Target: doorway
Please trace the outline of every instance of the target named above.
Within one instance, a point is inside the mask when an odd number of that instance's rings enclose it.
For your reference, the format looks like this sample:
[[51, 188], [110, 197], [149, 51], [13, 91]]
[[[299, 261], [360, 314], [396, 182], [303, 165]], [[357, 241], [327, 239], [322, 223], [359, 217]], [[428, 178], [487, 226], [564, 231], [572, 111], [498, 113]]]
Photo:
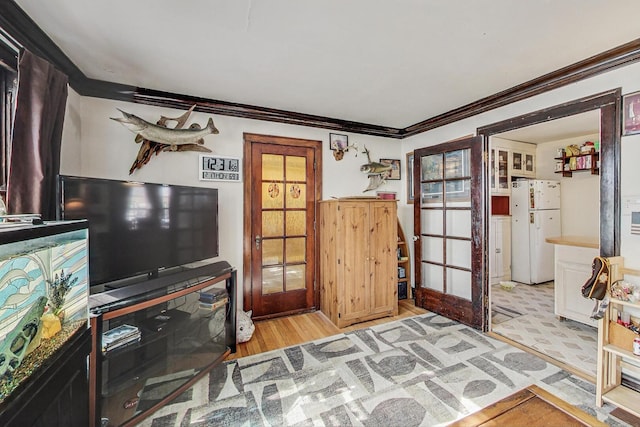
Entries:
[[245, 202], [244, 229], [244, 311], [253, 310], [253, 319], [259, 319], [292, 314], [314, 309], [318, 300], [315, 286], [317, 274], [315, 225], [318, 202], [321, 196], [321, 141], [316, 141], [252, 134], [244, 134], [244, 198]]
[[[619, 184], [620, 134], [618, 125], [620, 94], [619, 89], [505, 121], [479, 129], [490, 151], [493, 138], [505, 138], [520, 141], [528, 138], [530, 142], [541, 142], [532, 137], [525, 137], [528, 129], [547, 132], [546, 138], [551, 138], [554, 132], [561, 138], [570, 136], [568, 123], [577, 122], [584, 116], [596, 124], [585, 125], [584, 134], [595, 128], [599, 132], [600, 154], [599, 181], [591, 177], [585, 180], [585, 176], [569, 180], [570, 172], [557, 171], [558, 182], [567, 188], [567, 199], [577, 203], [576, 195], [570, 188], [578, 188], [580, 182], [588, 182], [599, 187], [599, 197], [577, 214], [583, 216], [599, 204], [599, 221], [594, 221], [595, 231], [587, 230], [595, 242], [595, 249], [577, 249], [583, 258], [590, 258], [584, 266], [577, 268], [577, 261], [572, 259], [571, 272], [579, 281], [582, 276], [590, 277], [590, 260], [594, 255], [613, 256], [619, 254]], [[584, 357], [563, 359], [563, 355], [554, 344], [554, 339], [563, 334], [568, 334], [565, 341], [573, 339], [578, 334], [597, 336], [597, 330], [586, 315], [576, 318], [571, 314], [566, 322], [558, 305], [562, 299], [571, 298], [571, 306], [582, 305], [589, 313], [592, 305], [590, 301], [584, 300], [577, 290], [566, 291], [566, 285], [561, 282], [566, 275], [556, 248], [556, 274], [560, 266], [560, 280], [554, 280], [538, 285], [515, 284], [516, 292], [491, 281], [491, 274], [486, 284], [489, 291], [489, 304], [492, 308], [487, 330], [494, 331], [516, 342], [562, 362], [571, 362]], [[557, 159], [556, 148], [545, 150], [539, 147], [535, 152], [547, 158]], [[529, 319], [554, 331], [543, 331], [536, 337], [536, 325], [527, 325]], [[486, 187], [488, 215], [492, 213], [492, 192]], [[531, 178], [553, 178], [548, 169]], [[577, 234], [571, 222], [561, 234]], [[492, 253], [487, 253], [487, 266], [491, 266], [494, 257]], [[490, 239], [496, 235], [494, 230], [488, 229], [486, 234]], [[595, 376], [595, 357], [593, 361], [593, 372], [586, 374]], [[519, 259], [510, 259], [511, 263], [523, 262]], [[595, 342], [590, 353], [596, 355]], [[520, 236], [513, 235], [512, 239], [518, 240]], [[545, 250], [554, 251], [553, 246]], [[507, 279], [505, 284], [514, 283]], [[563, 125], [552, 130], [558, 124]], [[573, 208], [570, 204], [564, 207]]]

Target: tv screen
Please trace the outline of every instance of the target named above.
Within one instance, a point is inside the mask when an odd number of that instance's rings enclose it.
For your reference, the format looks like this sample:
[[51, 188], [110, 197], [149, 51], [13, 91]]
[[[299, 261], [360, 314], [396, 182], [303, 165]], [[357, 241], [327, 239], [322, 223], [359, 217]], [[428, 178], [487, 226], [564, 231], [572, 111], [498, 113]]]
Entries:
[[61, 218], [65, 220], [78, 219], [87, 219], [89, 223], [89, 275], [91, 287], [143, 274], [154, 275], [160, 270], [214, 257], [219, 256], [218, 227], [218, 189], [132, 182], [92, 178], [60, 176]]

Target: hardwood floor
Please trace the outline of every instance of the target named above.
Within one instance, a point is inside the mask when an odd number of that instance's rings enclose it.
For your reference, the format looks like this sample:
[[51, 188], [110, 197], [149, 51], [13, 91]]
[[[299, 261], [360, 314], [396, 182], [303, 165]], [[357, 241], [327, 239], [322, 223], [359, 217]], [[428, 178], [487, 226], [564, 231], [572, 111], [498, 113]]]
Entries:
[[598, 426], [606, 427], [606, 424], [535, 385], [531, 385], [477, 412], [449, 425], [451, 427], [526, 426], [530, 427], [541, 426], [589, 426], [593, 427]]
[[386, 317], [349, 326], [341, 329], [334, 325], [321, 311], [259, 321], [255, 321], [255, 331], [250, 341], [238, 344], [236, 353], [228, 356], [227, 360], [243, 357], [290, 346], [338, 334], [389, 322], [419, 314], [426, 313], [426, 310], [415, 306], [412, 298], [399, 301], [398, 307], [398, 316]]

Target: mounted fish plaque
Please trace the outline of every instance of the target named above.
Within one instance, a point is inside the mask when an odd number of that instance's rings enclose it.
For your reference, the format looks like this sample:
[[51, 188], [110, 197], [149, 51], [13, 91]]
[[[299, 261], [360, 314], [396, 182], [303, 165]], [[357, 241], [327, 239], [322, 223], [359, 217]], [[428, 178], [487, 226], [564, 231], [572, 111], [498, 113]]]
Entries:
[[[211, 150], [204, 146], [204, 137], [211, 134], [219, 134], [218, 130], [215, 126], [212, 118], [209, 118], [206, 127], [202, 128], [196, 122], [185, 129], [182, 129], [196, 105], [194, 105], [181, 116], [176, 118], [170, 118], [163, 116], [154, 124], [146, 121], [135, 115], [119, 110], [122, 114], [123, 118], [110, 118], [118, 122], [131, 131], [136, 134], [135, 143], [142, 143], [136, 159], [130, 169], [129, 174], [131, 174], [137, 169], [148, 163], [153, 154], [157, 155], [161, 152], [166, 151], [174, 152], [179, 151], [188, 151], [211, 152]], [[167, 127], [168, 121], [175, 121], [177, 125], [173, 128]]]

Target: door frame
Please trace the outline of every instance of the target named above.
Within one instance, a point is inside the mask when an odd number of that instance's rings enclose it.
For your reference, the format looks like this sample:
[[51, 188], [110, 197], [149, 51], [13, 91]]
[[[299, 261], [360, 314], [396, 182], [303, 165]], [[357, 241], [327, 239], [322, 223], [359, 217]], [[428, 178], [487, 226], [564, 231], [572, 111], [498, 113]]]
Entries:
[[[477, 134], [483, 136], [483, 159], [489, 159], [489, 140], [491, 136], [516, 129], [594, 110], [600, 110], [600, 232], [600, 255], [608, 257], [620, 255], [620, 195], [621, 173], [621, 122], [620, 118], [621, 100], [621, 88], [614, 89], [515, 117], [478, 128]], [[489, 254], [485, 252], [483, 256], [484, 271], [483, 278], [483, 298], [486, 298], [484, 331], [489, 331], [489, 312], [490, 308], [489, 293]], [[486, 178], [482, 189], [484, 202], [485, 217], [490, 218], [490, 196], [489, 180]], [[484, 235], [485, 247], [488, 247], [489, 231], [489, 220], [484, 223]], [[490, 165], [486, 164], [483, 173], [487, 174]]]
[[[253, 243], [252, 235], [251, 210], [253, 172], [251, 168], [252, 160], [252, 144], [267, 144], [285, 146], [305, 147], [313, 149], [315, 156], [314, 173], [315, 177], [314, 200], [314, 214], [317, 222], [319, 211], [319, 202], [322, 197], [322, 141], [270, 135], [248, 133], [244, 132], [243, 137], [244, 142], [243, 149], [243, 212], [244, 216], [243, 227], [243, 311], [250, 311], [253, 305], [251, 284], [252, 270], [251, 250]], [[314, 264], [313, 281], [314, 285], [313, 296], [313, 306], [317, 309], [319, 302], [319, 289], [317, 285], [319, 274], [319, 255], [316, 249]], [[313, 238], [317, 249], [317, 225], [315, 225]], [[275, 316], [264, 316], [266, 318]]]

